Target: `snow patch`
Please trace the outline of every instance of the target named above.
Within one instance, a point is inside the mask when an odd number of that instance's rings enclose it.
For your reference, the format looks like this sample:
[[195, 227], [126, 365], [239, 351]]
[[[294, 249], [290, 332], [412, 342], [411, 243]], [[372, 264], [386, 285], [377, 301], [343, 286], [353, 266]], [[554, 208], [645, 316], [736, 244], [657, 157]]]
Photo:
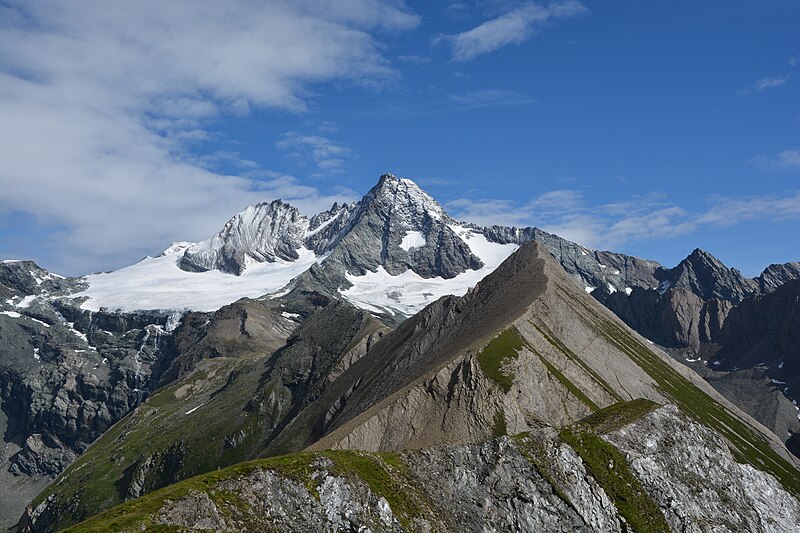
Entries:
[[586, 293], [590, 293], [594, 291], [597, 288], [595, 287], [586, 285], [585, 288]]
[[291, 262], [278, 259], [274, 262], [254, 263], [248, 266], [240, 276], [224, 273], [218, 270], [202, 272], [187, 272], [177, 266], [179, 255], [170, 255], [145, 259], [135, 264], [110, 273], [91, 274], [83, 279], [90, 284], [87, 290], [71, 295], [72, 298], [89, 297], [80, 307], [97, 312], [102, 306], [112, 310], [132, 311], [139, 310], [181, 310], [214, 311], [243, 297], [257, 297], [276, 291], [320, 259], [310, 250], [302, 247], [297, 250], [299, 258]]
[[630, 287], [625, 287], [624, 291], [626, 294], [626, 295], [630, 296], [630, 295], [633, 291], [634, 290]]
[[34, 322], [39, 324], [46, 328], [50, 328], [50, 324], [48, 324], [38, 319], [29, 316], [25, 317], [33, 321]]
[[291, 313], [283, 311], [282, 313], [281, 311], [281, 315], [286, 318], [292, 320], [301, 318], [301, 315], [296, 313]]
[[33, 301], [37, 299], [37, 295], [29, 295], [21, 299], [19, 303], [15, 305], [15, 307], [20, 308], [27, 308], [31, 305]]
[[342, 209], [329, 219], [325, 221], [320, 224], [315, 228], [310, 230], [307, 230], [304, 235], [304, 239], [310, 237], [318, 233], [334, 222], [335, 220], [339, 218], [341, 214], [346, 210]]
[[66, 323], [69, 328], [71, 333], [76, 336], [80, 338], [85, 342], [88, 344], [88, 340], [87, 335], [79, 331], [74, 328], [74, 322], [70, 323]]
[[426, 241], [423, 233], [418, 231], [407, 231], [400, 244], [400, 248], [408, 252], [412, 248], [416, 248], [425, 247]]
[[40, 357], [39, 353], [40, 351], [40, 347], [39, 349], [38, 347], [33, 349], [33, 356], [35, 360], [40, 361]]
[[22, 315], [19, 313], [12, 311], [0, 311], [0, 314], [8, 316], [12, 318], [20, 318]]
[[613, 293], [617, 292], [617, 290], [612, 284], [608, 283], [607, 282], [607, 287], [609, 291], [609, 293], [613, 294]]
[[201, 403], [201, 404], [193, 408], [186, 412], [185, 411], [185, 415], [188, 415], [195, 411], [204, 405], [204, 403]]
[[780, 369], [782, 369], [784, 365], [784, 362], [781, 362], [778, 366], [777, 368]]

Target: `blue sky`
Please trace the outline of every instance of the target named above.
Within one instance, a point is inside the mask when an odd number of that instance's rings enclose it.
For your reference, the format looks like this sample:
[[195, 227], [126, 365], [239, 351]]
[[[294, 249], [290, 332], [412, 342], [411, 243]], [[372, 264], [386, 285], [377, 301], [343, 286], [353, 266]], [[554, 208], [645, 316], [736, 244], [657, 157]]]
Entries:
[[699, 246], [752, 276], [769, 263], [800, 260], [800, 3], [793, 1], [558, 1], [401, 2], [374, 0], [267, 2], [118, 2], [30, 2], [0, 2], [0, 257], [31, 258], [53, 271], [69, 274], [116, 268], [158, 252], [173, 240], [200, 240], [217, 231], [230, 216], [251, 203], [282, 197], [309, 213], [362, 196], [386, 170], [416, 180], [457, 217], [485, 224], [535, 225], [590, 246], [651, 258], [671, 266]]

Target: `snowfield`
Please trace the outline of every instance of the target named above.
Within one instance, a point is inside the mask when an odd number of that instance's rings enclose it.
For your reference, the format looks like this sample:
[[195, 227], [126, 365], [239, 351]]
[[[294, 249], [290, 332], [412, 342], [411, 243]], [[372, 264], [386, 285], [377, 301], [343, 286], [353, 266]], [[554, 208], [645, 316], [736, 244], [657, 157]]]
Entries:
[[323, 257], [317, 257], [312, 250], [298, 249], [299, 259], [292, 262], [279, 260], [272, 263], [251, 263], [239, 277], [216, 270], [204, 272], [188, 272], [180, 269], [177, 264], [180, 254], [172, 254], [151, 258], [146, 258], [135, 264], [110, 273], [93, 274], [85, 277], [90, 286], [86, 291], [74, 294], [72, 298], [89, 297], [80, 307], [97, 312], [102, 306], [112, 310], [132, 311], [143, 310], [181, 310], [214, 311], [243, 297], [258, 297], [278, 290]]
[[[84, 278], [90, 286], [87, 290], [71, 295], [72, 298], [88, 297], [81, 307], [96, 312], [102, 307], [129, 312], [146, 310], [167, 311], [177, 310], [214, 311], [243, 297], [254, 298], [277, 292], [314, 263], [322, 263], [331, 253], [316, 257], [314, 252], [303, 247], [298, 249], [299, 259], [292, 261], [259, 262], [247, 260], [247, 267], [240, 276], [213, 270], [202, 272], [191, 272], [180, 269], [177, 264], [182, 253], [190, 243], [175, 243], [157, 257], [148, 257], [133, 265], [108, 273], [92, 274]], [[341, 292], [342, 296], [353, 304], [370, 312], [383, 313], [387, 311], [411, 316], [443, 295], [462, 295], [493, 270], [519, 247], [513, 244], [498, 244], [489, 242], [484, 235], [464, 226], [450, 225], [452, 229], [467, 243], [473, 254], [480, 258], [485, 265], [480, 269], [467, 271], [451, 279], [422, 277], [410, 269], [394, 277], [382, 267], [363, 276], [345, 275], [353, 287]], [[404, 249], [426, 245], [422, 232], [408, 231], [401, 245]]]
[[469, 270], [451, 279], [445, 279], [441, 277], [424, 278], [410, 269], [396, 276], [390, 275], [381, 265], [376, 272], [368, 272], [363, 276], [345, 275], [353, 287], [340, 292], [342, 296], [356, 306], [371, 312], [382, 312], [386, 310], [408, 316], [415, 314], [430, 303], [445, 295], [463, 296], [467, 291], [497, 267], [519, 247], [514, 244], [500, 244], [489, 242], [485, 236], [462, 226], [451, 225], [451, 227], [469, 246], [473, 254], [480, 258], [485, 265], [479, 270]]

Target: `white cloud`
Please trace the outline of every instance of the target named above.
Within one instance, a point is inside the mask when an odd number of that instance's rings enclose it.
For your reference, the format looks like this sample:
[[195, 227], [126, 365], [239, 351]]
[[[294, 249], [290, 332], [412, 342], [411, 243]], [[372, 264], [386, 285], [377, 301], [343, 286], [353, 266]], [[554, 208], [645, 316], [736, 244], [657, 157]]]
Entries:
[[753, 159], [752, 161], [757, 164], [768, 170], [793, 170], [800, 169], [800, 148], [793, 148], [768, 156], [759, 156]]
[[362, 85], [383, 85], [396, 77], [374, 33], [412, 30], [420, 19], [396, 2], [365, 0], [263, 2], [252, 0], [159, 2], [152, 0], [63, 2], [44, 0], [35, 2], [11, 1], [0, 5], [0, 194], [0, 211], [24, 213], [47, 225], [64, 228], [49, 244], [53, 250], [46, 266], [70, 273], [121, 266], [176, 239], [202, 239], [218, 229], [227, 218], [250, 203], [280, 196], [312, 211], [326, 207], [333, 201], [353, 198], [347, 191], [324, 195], [290, 177], [256, 169], [243, 160], [240, 175], [223, 175], [212, 170], [222, 159], [231, 164], [237, 155], [220, 152], [200, 159], [189, 152], [187, 144], [212, 139], [210, 122], [225, 114], [242, 115], [257, 107], [304, 112], [313, 85], [333, 81]]
[[292, 131], [284, 134], [276, 144], [278, 148], [289, 152], [290, 155], [302, 161], [311, 160], [316, 167], [315, 176], [322, 176], [336, 174], [342, 171], [345, 161], [351, 154], [351, 149], [339, 144], [326, 137], [319, 135], [305, 135]]
[[667, 239], [687, 234], [708, 227], [726, 227], [753, 220], [786, 221], [800, 218], [800, 191], [780, 196], [760, 196], [744, 198], [717, 197], [711, 199], [709, 208], [700, 212], [692, 212], [669, 202], [660, 195], [646, 195], [619, 202], [591, 206], [578, 191], [558, 190], [544, 193], [525, 204], [504, 200], [478, 200], [458, 199], [447, 204], [454, 217], [483, 225], [496, 225], [535, 226], [586, 246], [602, 249], [614, 249], [636, 241]]
[[719, 226], [728, 226], [750, 220], [772, 220], [779, 221], [800, 218], [800, 191], [779, 196], [759, 196], [744, 198], [717, 198], [714, 206], [697, 219], [698, 223]]
[[750, 87], [739, 92], [740, 95], [748, 95], [768, 89], [782, 86], [787, 83], [791, 76], [791, 73], [781, 77], [766, 77], [759, 80]]
[[536, 35], [545, 24], [556, 20], [569, 18], [589, 12], [586, 6], [576, 0], [566, 0], [551, 3], [546, 6], [533, 3], [527, 3], [494, 19], [485, 22], [474, 28], [459, 34], [439, 36], [434, 42], [447, 42], [452, 48], [453, 60], [459, 62], [468, 61], [482, 55], [488, 54], [510, 44], [519, 44]]

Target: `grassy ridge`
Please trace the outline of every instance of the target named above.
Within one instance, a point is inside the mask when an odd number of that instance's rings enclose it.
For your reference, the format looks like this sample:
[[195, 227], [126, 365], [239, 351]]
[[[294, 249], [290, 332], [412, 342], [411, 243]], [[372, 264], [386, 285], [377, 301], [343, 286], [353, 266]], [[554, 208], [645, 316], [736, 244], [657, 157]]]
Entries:
[[412, 518], [422, 513], [422, 497], [405, 482], [405, 466], [399, 454], [383, 453], [366, 453], [355, 451], [337, 450], [314, 453], [303, 453], [246, 462], [188, 479], [176, 484], [149, 493], [142, 497], [110, 509], [66, 530], [73, 533], [96, 533], [114, 531], [181, 531], [178, 527], [154, 524], [153, 519], [166, 500], [177, 501], [195, 491], [207, 494], [224, 516], [234, 516], [247, 511], [249, 505], [235, 493], [218, 489], [218, 484], [226, 480], [247, 475], [257, 469], [268, 470], [304, 485], [311, 495], [318, 499], [317, 482], [311, 474], [320, 469], [313, 465], [321, 459], [328, 459], [332, 462], [331, 473], [364, 482], [374, 494], [381, 496], [388, 502], [395, 516], [404, 528], [410, 528]]

